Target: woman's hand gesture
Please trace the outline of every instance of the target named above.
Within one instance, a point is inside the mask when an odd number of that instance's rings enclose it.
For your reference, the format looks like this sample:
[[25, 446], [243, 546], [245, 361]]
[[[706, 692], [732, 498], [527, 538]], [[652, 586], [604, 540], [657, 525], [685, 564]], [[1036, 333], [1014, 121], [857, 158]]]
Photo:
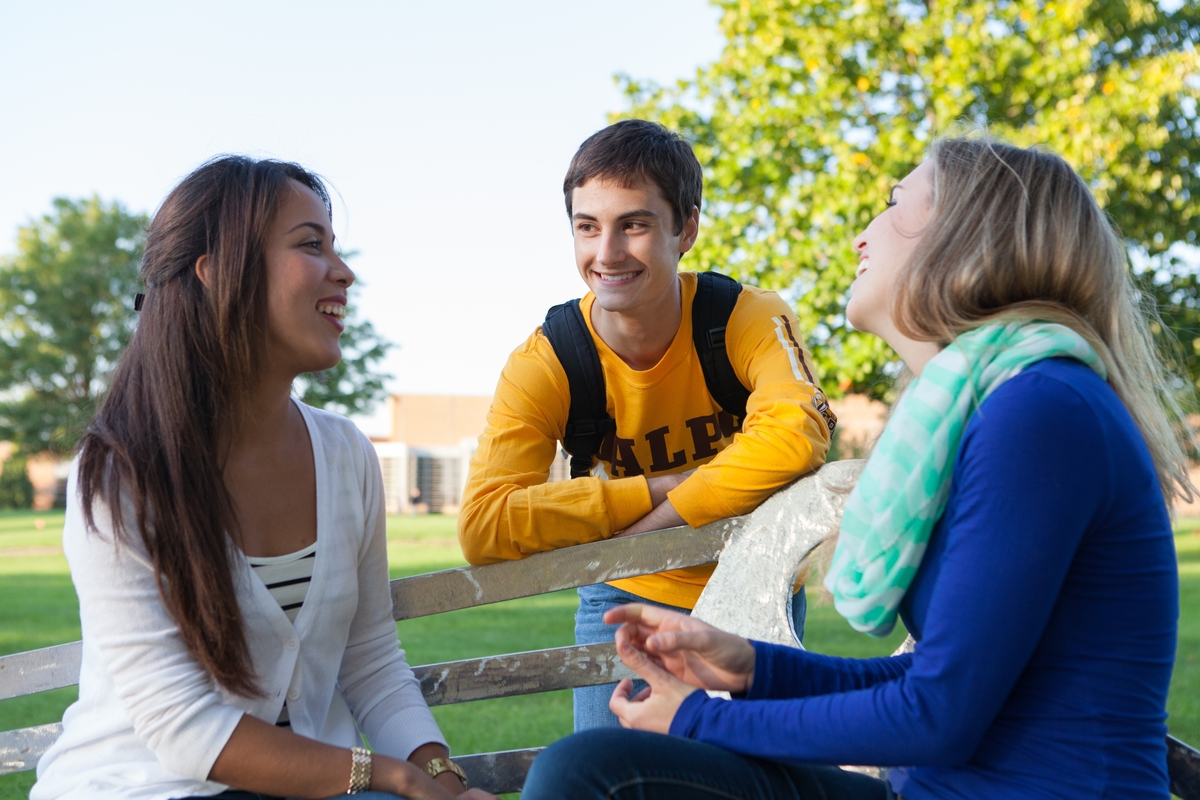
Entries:
[[622, 660], [636, 672], [622, 648], [623, 643], [634, 651], [642, 653], [654, 664], [684, 683], [709, 690], [746, 693], [752, 685], [755, 663], [755, 652], [752, 645], [744, 638], [725, 632], [692, 617], [655, 606], [635, 603], [608, 610], [603, 619], [608, 624], [623, 623], [616, 635], [617, 648]]
[[669, 732], [672, 721], [684, 699], [699, 689], [686, 683], [665, 670], [643, 651], [633, 646], [628, 637], [621, 638], [618, 631], [617, 650], [624, 664], [649, 684], [635, 697], [630, 697], [633, 685], [629, 677], [620, 681], [610, 699], [609, 708], [617, 717], [623, 727], [665, 734]]

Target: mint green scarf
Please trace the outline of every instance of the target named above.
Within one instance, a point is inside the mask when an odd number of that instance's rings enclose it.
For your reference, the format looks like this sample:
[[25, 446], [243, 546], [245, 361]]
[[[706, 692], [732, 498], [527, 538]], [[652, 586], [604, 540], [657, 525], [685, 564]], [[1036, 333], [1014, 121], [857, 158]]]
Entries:
[[883, 637], [893, 629], [899, 605], [918, 569], [931, 531], [943, 512], [962, 435], [974, 411], [994, 390], [1029, 365], [1053, 357], [1074, 357], [1106, 378], [1106, 368], [1090, 344], [1075, 331], [1063, 325], [1041, 322], [993, 323], [964, 333], [932, 359], [903, 394], [847, 503], [831, 567], [823, 583], [834, 595], [836, 609], [855, 629]]

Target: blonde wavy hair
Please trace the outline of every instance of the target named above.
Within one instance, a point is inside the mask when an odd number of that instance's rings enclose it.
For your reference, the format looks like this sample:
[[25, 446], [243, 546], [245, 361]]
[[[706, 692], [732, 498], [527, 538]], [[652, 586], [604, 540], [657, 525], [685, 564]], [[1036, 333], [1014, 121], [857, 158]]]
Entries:
[[[1014, 147], [981, 132], [937, 138], [926, 159], [933, 163], [933, 215], [908, 265], [895, 277], [892, 315], [901, 333], [915, 340], [948, 343], [960, 334], [990, 322], [1017, 319], [1036, 319], [1060, 323], [1075, 330], [1090, 342], [1108, 367], [1108, 380], [1130, 412], [1149, 446], [1167, 504], [1194, 497], [1184, 444], [1191, 431], [1149, 330], [1148, 320], [1157, 319], [1157, 312], [1133, 285], [1124, 244], [1080, 176], [1061, 157], [1041, 149]], [[1173, 383], [1186, 391], [1186, 380]]]

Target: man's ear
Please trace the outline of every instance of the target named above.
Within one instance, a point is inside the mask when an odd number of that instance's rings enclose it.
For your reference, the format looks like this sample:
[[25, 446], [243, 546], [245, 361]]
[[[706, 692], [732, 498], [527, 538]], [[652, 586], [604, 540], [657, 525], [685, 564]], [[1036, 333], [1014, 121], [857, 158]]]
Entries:
[[210, 271], [207, 253], [200, 256], [197, 260], [194, 268], [198, 279], [207, 288], [211, 288], [210, 280], [212, 276]]
[[681, 257], [693, 247], [698, 237], [699, 221], [699, 211], [698, 207], [693, 206], [692, 210], [686, 221], [680, 234], [679, 248]]

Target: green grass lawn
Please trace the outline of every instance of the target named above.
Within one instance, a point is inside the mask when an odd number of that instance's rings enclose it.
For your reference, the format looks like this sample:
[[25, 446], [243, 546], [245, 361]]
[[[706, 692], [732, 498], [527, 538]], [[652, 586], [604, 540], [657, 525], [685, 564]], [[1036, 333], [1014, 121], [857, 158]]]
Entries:
[[[0, 655], [77, 640], [80, 634], [76, 600], [60, 545], [62, 513], [0, 512]], [[573, 644], [574, 592], [558, 593], [398, 623], [400, 638], [412, 665]], [[571, 697], [569, 691], [434, 708], [434, 714], [457, 754], [543, 745], [571, 732]], [[1168, 706], [1172, 733], [1193, 744], [1200, 743], [1200, 520], [1184, 520], [1177, 527], [1176, 545], [1179, 554], [1182, 610], [1176, 666]], [[453, 567], [463, 564], [454, 534], [454, 518], [434, 515], [422, 517], [393, 517], [388, 520], [389, 561], [393, 578]], [[868, 656], [890, 653], [904, 635], [898, 631], [884, 641], [855, 634], [829, 606], [812, 602], [809, 609], [805, 644], [814, 651], [850, 656]], [[75, 698], [75, 689], [70, 688], [0, 702], [0, 731], [55, 721]], [[0, 800], [27, 797], [34, 773], [0, 777]]]

